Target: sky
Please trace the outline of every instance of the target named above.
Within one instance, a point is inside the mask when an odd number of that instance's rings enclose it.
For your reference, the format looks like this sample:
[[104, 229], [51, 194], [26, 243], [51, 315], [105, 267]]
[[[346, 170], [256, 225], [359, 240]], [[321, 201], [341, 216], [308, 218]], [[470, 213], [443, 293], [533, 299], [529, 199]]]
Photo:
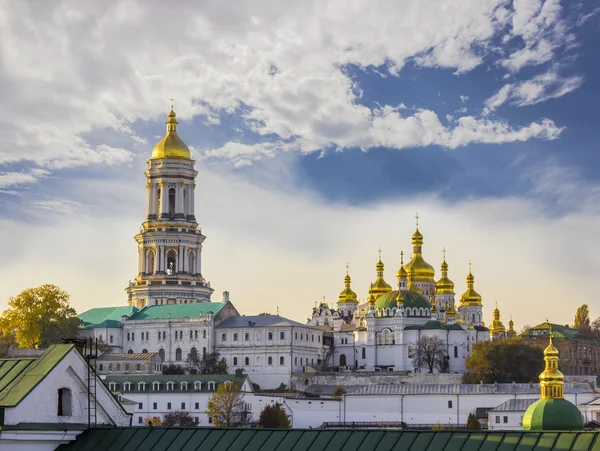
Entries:
[[137, 249], [133, 237], [145, 217], [145, 166], [155, 143], [163, 136], [170, 97], [175, 98], [179, 134], [191, 148], [197, 169], [196, 216], [207, 239], [203, 248], [203, 274], [215, 290], [214, 301], [227, 289], [241, 314], [276, 313], [303, 322], [310, 316], [313, 305], [324, 298], [333, 305], [342, 287], [347, 263], [358, 298], [366, 298], [381, 247], [387, 283], [394, 284], [401, 251], [410, 256], [417, 210], [426, 260], [439, 271], [444, 246], [458, 302], [471, 261], [476, 290], [483, 296], [485, 322], [489, 324], [496, 301], [506, 325], [512, 314], [516, 328], [548, 320], [561, 324], [572, 323], [577, 306], [589, 303], [592, 319], [600, 315], [595, 296], [599, 291], [600, 157], [597, 151], [600, 95], [600, 2], [588, 0], [347, 0], [263, 0], [166, 2], [155, 0], [19, 2], [0, 0], [0, 249], [0, 308], [23, 289], [53, 282], [71, 294], [71, 304], [80, 312], [94, 307], [125, 305], [124, 289], [137, 272]]

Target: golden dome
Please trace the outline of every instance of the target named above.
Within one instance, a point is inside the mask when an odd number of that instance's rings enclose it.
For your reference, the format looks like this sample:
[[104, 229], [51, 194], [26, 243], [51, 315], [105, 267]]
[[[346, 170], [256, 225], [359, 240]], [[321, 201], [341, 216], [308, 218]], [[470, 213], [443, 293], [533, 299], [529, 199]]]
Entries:
[[345, 284], [344, 290], [339, 294], [338, 303], [350, 302], [353, 303], [358, 303], [357, 295], [350, 287], [351, 282], [351, 278], [347, 272], [344, 280]]
[[151, 159], [176, 158], [191, 159], [190, 151], [186, 144], [181, 139], [178, 135], [176, 129], [178, 123], [176, 120], [176, 115], [172, 108], [168, 114], [168, 119], [165, 123], [167, 126], [166, 134], [154, 147]]
[[419, 232], [418, 227], [412, 237], [413, 251], [413, 255], [411, 261], [404, 267], [408, 274], [414, 276], [414, 282], [434, 282], [435, 273], [434, 268], [423, 259], [422, 253], [423, 235]]
[[448, 265], [445, 259], [445, 249], [444, 251], [444, 258], [443, 262], [441, 266], [442, 275], [439, 281], [436, 282], [436, 294], [440, 294], [440, 295], [444, 294], [455, 295], [454, 288], [454, 284], [448, 277]]
[[406, 280], [408, 275], [407, 272], [404, 267], [403, 256], [403, 251], [401, 251], [401, 265], [398, 271], [397, 272], [397, 279], [400, 280]]
[[462, 295], [460, 300], [461, 304], [466, 305], [464, 304], [471, 305], [481, 305], [482, 301], [482, 297], [474, 290], [474, 277], [470, 271], [467, 277], [467, 289], [463, 295]]
[[383, 274], [384, 270], [384, 265], [381, 260], [381, 250], [380, 255], [378, 263], [376, 265], [376, 269], [377, 277], [375, 282], [371, 285], [368, 293], [376, 298], [380, 295], [387, 293], [392, 291], [392, 287], [385, 282]]
[[496, 307], [493, 313], [493, 320], [489, 328], [491, 336], [494, 336], [500, 333], [505, 332], [505, 327], [501, 321], [500, 318], [500, 312], [498, 308], [496, 302]]

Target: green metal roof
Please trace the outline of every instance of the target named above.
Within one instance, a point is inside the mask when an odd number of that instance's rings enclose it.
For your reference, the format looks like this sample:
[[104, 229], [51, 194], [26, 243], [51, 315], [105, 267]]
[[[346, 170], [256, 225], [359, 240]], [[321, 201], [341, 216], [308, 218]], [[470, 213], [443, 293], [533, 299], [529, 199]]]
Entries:
[[[212, 374], [190, 375], [166, 375], [159, 374], [155, 375], [109, 375], [103, 381], [108, 388], [110, 381], [117, 384], [114, 391], [118, 391], [122, 393], [139, 392], [137, 383], [142, 382], [146, 383], [146, 389], [142, 392], [157, 392], [161, 393], [166, 392], [199, 392], [215, 391], [208, 389], [208, 382], [215, 382], [218, 386], [228, 381], [237, 383], [238, 387], [242, 387], [248, 376], [237, 376], [229, 374]], [[128, 381], [131, 385], [130, 390], [123, 392], [123, 384]], [[202, 383], [201, 390], [194, 390], [194, 384], [197, 381]], [[167, 390], [167, 382], [173, 382], [174, 386], [173, 390]], [[154, 382], [160, 382], [159, 390], [154, 390], [153, 385]], [[181, 390], [181, 382], [187, 382], [187, 390]]]
[[208, 313], [217, 314], [225, 305], [224, 303], [214, 302], [207, 302], [203, 303], [177, 304], [149, 306], [145, 307], [141, 310], [130, 317], [130, 320], [144, 320], [167, 319], [171, 318], [173, 319], [194, 318], [207, 315]]
[[50, 346], [42, 355], [36, 358], [12, 358], [0, 359], [0, 407], [13, 407], [19, 404], [44, 378], [64, 357], [75, 346], [72, 344], [60, 344]]
[[559, 339], [557, 340], [568, 339], [572, 339], [581, 336], [581, 334], [578, 330], [565, 325], [561, 325], [544, 322], [530, 329], [521, 336], [533, 336], [548, 335], [551, 326], [553, 339]]
[[83, 323], [82, 329], [101, 328], [117, 328], [121, 327], [121, 316], [130, 316], [138, 311], [137, 307], [127, 306], [119, 306], [117, 307], [110, 307], [94, 308], [80, 314], [78, 316]]
[[401, 451], [577, 451], [600, 450], [599, 434], [594, 432], [566, 432], [436, 431], [351, 430], [295, 429], [242, 429], [134, 427], [128, 428], [94, 429], [83, 432], [75, 441], [57, 448], [61, 451], [117, 451], [121, 450], [134, 451], [256, 451], [260, 450], [279, 451]]
[[[427, 299], [424, 296], [412, 291], [403, 291], [404, 300], [403, 301], [404, 308], [421, 308], [430, 309], [431, 305]], [[375, 309], [384, 309], [397, 307], [396, 299], [398, 295], [398, 289], [381, 295], [375, 300]], [[414, 316], [413, 314], [408, 316]]]

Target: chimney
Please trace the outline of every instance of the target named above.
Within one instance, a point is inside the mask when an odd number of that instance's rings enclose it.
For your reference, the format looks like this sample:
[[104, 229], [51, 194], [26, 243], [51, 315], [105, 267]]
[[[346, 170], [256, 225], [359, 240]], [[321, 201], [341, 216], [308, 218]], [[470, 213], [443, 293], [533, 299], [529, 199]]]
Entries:
[[229, 296], [229, 292], [228, 291], [224, 291], [223, 294], [223, 303], [227, 303], [230, 302]]

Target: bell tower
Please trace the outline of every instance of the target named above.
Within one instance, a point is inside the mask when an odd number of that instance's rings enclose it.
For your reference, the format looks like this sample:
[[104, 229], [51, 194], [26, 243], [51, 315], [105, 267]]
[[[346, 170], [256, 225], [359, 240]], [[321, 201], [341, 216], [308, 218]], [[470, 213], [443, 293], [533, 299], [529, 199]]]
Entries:
[[138, 274], [126, 289], [128, 304], [140, 308], [151, 305], [175, 304], [201, 302], [209, 302], [213, 290], [202, 275], [201, 255], [203, 243], [206, 237], [202, 234], [195, 217], [195, 178], [197, 174], [189, 149], [177, 134], [177, 123], [172, 103], [168, 116], [166, 134], [155, 146], [145, 172], [147, 184], [146, 217], [138, 234], [134, 237], [138, 245]]

